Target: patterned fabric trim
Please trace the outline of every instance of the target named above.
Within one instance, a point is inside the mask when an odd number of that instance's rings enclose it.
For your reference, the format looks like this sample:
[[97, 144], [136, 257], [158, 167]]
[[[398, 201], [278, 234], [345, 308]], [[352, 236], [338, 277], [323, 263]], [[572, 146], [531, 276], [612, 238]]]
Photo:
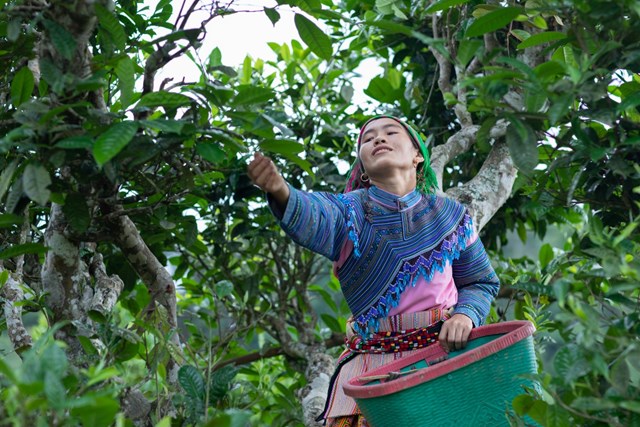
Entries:
[[390, 309], [397, 306], [400, 300], [400, 296], [407, 286], [415, 286], [419, 277], [423, 277], [429, 282], [432, 278], [436, 271], [443, 272], [446, 266], [460, 257], [460, 253], [466, 249], [467, 241], [473, 234], [472, 218], [466, 213], [455, 231], [442, 241], [441, 245], [425, 255], [421, 255], [415, 259], [405, 262], [393, 282], [389, 285], [384, 294], [379, 297], [377, 301], [373, 303], [367, 312], [357, 317], [353, 327], [357, 333], [363, 336], [368, 336], [379, 328], [379, 318], [386, 317]]
[[326, 426], [329, 427], [370, 427], [363, 415], [359, 414], [359, 415], [340, 417], [328, 419]]
[[355, 216], [355, 212], [353, 204], [350, 198], [340, 193], [337, 198], [346, 206], [346, 220], [348, 232], [348, 238], [352, 241], [353, 245], [353, 253], [356, 258], [359, 258], [361, 255], [359, 248], [359, 244], [358, 235], [355, 224], [354, 220]]
[[427, 327], [415, 328], [399, 331], [388, 331], [375, 333], [371, 338], [365, 339], [358, 335], [354, 335], [350, 338], [345, 339], [346, 346], [352, 351], [360, 353], [373, 353], [377, 354], [407, 351], [422, 348], [431, 345], [437, 341], [444, 320], [440, 321]]

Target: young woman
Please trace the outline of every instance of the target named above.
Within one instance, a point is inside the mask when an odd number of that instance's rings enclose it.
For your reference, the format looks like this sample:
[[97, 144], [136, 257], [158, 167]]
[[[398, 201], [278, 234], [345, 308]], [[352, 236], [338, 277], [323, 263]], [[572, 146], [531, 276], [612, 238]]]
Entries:
[[286, 182], [270, 159], [258, 153], [248, 167], [248, 173], [253, 182], [267, 193], [269, 205], [284, 231], [297, 243], [331, 259], [344, 296], [353, 314], [347, 325], [347, 348], [338, 361], [324, 412], [318, 419], [325, 419], [329, 426], [367, 426], [353, 399], [343, 394], [342, 385], [351, 378], [438, 341], [447, 351], [465, 347], [471, 328], [482, 325], [499, 288], [499, 282], [465, 208], [453, 200], [435, 195], [437, 183], [429, 162], [428, 152], [420, 136], [408, 125], [395, 117], [379, 116], [366, 122], [360, 132], [357, 144], [357, 159], [353, 166], [344, 194], [318, 192], [310, 193], [295, 189]]

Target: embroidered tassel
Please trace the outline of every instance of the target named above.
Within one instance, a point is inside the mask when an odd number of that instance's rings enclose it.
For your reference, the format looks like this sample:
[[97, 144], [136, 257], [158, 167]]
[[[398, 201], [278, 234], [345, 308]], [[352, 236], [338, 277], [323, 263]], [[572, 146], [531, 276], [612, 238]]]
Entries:
[[340, 201], [344, 204], [347, 210], [347, 214], [346, 219], [347, 219], [348, 237], [352, 242], [354, 247], [353, 252], [356, 258], [360, 258], [361, 254], [359, 246], [359, 240], [355, 224], [353, 220], [355, 217], [354, 209], [352, 201], [349, 198], [342, 194], [341, 193], [338, 197]]

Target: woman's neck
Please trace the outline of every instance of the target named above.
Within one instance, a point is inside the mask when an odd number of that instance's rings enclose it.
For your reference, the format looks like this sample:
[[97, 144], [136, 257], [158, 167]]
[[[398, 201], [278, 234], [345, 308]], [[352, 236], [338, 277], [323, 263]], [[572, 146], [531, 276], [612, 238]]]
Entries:
[[399, 197], [402, 197], [412, 192], [416, 187], [416, 182], [415, 178], [412, 180], [385, 180], [379, 181], [372, 179], [371, 184], [377, 187], [382, 190], [395, 195]]

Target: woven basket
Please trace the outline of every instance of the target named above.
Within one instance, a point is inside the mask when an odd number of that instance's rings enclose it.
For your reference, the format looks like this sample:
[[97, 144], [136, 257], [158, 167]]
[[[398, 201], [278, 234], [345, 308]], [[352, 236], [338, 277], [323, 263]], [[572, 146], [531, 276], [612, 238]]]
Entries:
[[466, 348], [460, 351], [444, 352], [438, 344], [418, 350], [407, 356], [354, 378], [344, 385], [345, 394], [355, 399], [364, 416], [372, 427], [416, 427], [424, 425], [453, 425], [460, 427], [509, 426], [505, 412], [511, 411], [511, 403], [514, 397], [524, 393], [524, 386], [538, 390], [539, 385], [522, 376], [537, 373], [537, 366], [533, 345], [532, 335], [535, 329], [532, 323], [525, 321], [511, 321], [479, 327], [473, 330]]

